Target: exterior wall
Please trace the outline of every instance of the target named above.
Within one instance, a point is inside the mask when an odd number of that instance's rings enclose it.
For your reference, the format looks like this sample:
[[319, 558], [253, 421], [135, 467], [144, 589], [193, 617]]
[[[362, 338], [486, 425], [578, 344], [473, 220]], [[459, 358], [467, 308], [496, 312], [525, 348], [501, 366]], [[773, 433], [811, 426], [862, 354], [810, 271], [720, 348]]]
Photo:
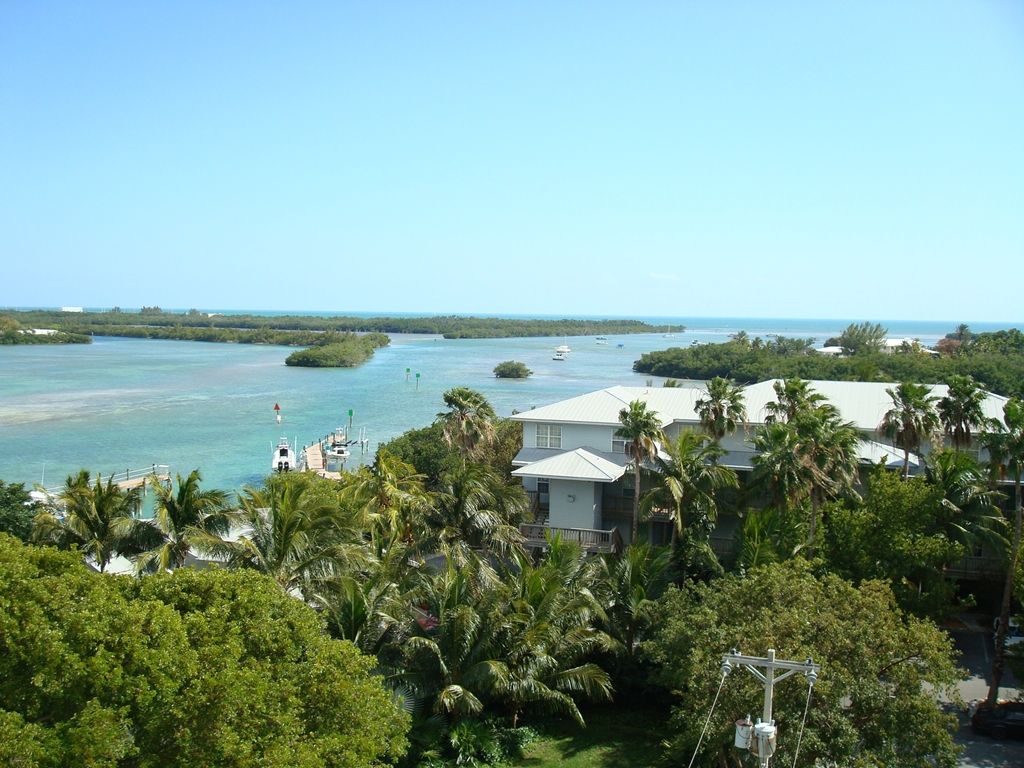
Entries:
[[[606, 452], [611, 451], [611, 440], [615, 429], [607, 426], [548, 422], [542, 422], [556, 425], [561, 427], [561, 450], [566, 451], [578, 448], [588, 448]], [[536, 447], [536, 422], [523, 422], [523, 447]]]
[[550, 502], [548, 524], [554, 528], [573, 528], [596, 529], [601, 527], [601, 483], [552, 479], [550, 483]]

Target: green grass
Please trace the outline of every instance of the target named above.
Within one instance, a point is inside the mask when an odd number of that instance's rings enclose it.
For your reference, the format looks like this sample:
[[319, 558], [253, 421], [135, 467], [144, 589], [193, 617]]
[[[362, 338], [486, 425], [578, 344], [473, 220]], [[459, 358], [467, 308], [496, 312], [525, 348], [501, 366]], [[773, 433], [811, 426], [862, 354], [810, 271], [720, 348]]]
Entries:
[[587, 723], [587, 728], [580, 728], [571, 722], [562, 722], [538, 727], [541, 736], [526, 748], [524, 758], [514, 765], [535, 768], [639, 768], [658, 765], [662, 754], [660, 744], [668, 714], [667, 710], [622, 705], [590, 709], [583, 713]]

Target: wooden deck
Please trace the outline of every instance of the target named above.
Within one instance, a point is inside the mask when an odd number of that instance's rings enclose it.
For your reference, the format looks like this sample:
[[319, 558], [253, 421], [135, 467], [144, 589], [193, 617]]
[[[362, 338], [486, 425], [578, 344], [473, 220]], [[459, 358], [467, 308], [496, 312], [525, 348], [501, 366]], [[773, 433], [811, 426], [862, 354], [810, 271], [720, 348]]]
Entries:
[[605, 530], [551, 527], [547, 525], [529, 524], [520, 524], [520, 531], [526, 540], [525, 544], [529, 547], [547, 547], [549, 538], [558, 535], [564, 541], [571, 541], [577, 543], [586, 553], [620, 553], [623, 547], [623, 542], [617, 529]]

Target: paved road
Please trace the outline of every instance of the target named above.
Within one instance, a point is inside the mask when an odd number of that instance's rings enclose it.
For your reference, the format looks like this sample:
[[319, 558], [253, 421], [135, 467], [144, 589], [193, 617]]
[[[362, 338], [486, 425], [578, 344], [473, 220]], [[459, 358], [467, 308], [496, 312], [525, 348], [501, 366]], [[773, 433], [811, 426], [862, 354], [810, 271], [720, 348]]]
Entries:
[[[966, 703], [974, 699], [982, 700], [987, 696], [993, 646], [991, 631], [975, 629], [953, 630], [950, 633], [961, 653], [960, 665], [967, 670], [968, 676], [959, 686], [960, 694]], [[955, 740], [965, 748], [958, 765], [962, 768], [1024, 768], [1024, 740], [1013, 740], [999, 741], [983, 735], [974, 734], [970, 729], [966, 715], [961, 714], [961, 726]], [[1018, 683], [1010, 670], [1005, 671], [1000, 692], [1001, 698], [1015, 698], [1018, 694]]]

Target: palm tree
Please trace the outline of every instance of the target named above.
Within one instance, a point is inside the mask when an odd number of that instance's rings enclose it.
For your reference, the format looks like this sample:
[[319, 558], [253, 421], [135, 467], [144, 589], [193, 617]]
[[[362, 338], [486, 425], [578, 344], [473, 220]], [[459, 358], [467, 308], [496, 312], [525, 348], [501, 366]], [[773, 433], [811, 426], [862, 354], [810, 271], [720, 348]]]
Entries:
[[363, 512], [370, 525], [376, 554], [379, 558], [384, 549], [393, 547], [397, 541], [411, 542], [420, 526], [419, 522], [431, 498], [424, 485], [425, 477], [416, 472], [415, 468], [382, 448], [377, 454], [371, 467], [362, 467], [348, 478], [340, 496], [344, 502]]
[[229, 533], [233, 516], [229, 509], [229, 497], [223, 490], [200, 490], [201, 474], [196, 468], [184, 480], [180, 475], [176, 475], [178, 491], [174, 493], [172, 486], [156, 482], [152, 484], [156, 499], [154, 520], [150, 523], [156, 531], [158, 543], [151, 547], [136, 560], [136, 570], [140, 573], [146, 571], [165, 571], [182, 567], [190, 551], [196, 543], [196, 535], [223, 537]]
[[794, 411], [788, 422], [766, 423], [755, 436], [756, 453], [753, 459], [752, 481], [768, 490], [774, 506], [788, 511], [805, 501], [811, 505], [808, 528], [808, 545], [813, 546], [816, 536], [818, 512], [823, 502], [852, 492], [857, 477], [859, 437], [854, 426], [841, 420], [836, 409], [829, 404]]
[[973, 429], [984, 427], [988, 423], [982, 408], [987, 396], [970, 376], [955, 375], [950, 377], [946, 396], [938, 400], [936, 404], [938, 414], [946, 434], [950, 436], [953, 447], [957, 450], [970, 445]]
[[657, 454], [657, 442], [662, 436], [660, 419], [656, 413], [650, 410], [643, 401], [635, 400], [619, 412], [619, 420], [622, 426], [616, 430], [615, 437], [624, 438], [626, 455], [631, 459], [634, 471], [634, 497], [631, 544], [637, 542], [640, 507], [640, 485], [642, 464]]
[[104, 484], [98, 475], [92, 484], [89, 471], [82, 470], [76, 476], [69, 476], [59, 497], [62, 513], [46, 510], [37, 515], [34, 524], [33, 539], [40, 542], [51, 543], [62, 548], [77, 546], [102, 574], [115, 554], [130, 555], [141, 550], [140, 540], [145, 533], [136, 517], [140, 504], [138, 490], [124, 490], [110, 479]]
[[443, 424], [443, 436], [449, 446], [457, 447], [464, 460], [476, 453], [478, 447], [486, 445], [493, 441], [495, 434], [494, 422], [497, 417], [491, 405], [482, 394], [471, 389], [463, 387], [456, 387], [445, 392], [443, 396], [444, 401], [449, 410], [438, 414], [437, 418]]
[[495, 697], [509, 685], [510, 673], [499, 642], [508, 632], [508, 595], [503, 587], [481, 590], [473, 568], [458, 568], [450, 563], [446, 570], [435, 575], [425, 574], [414, 594], [413, 615], [408, 622], [409, 636], [402, 645], [404, 660], [395, 678], [428, 702], [433, 712], [456, 721], [465, 716], [481, 714], [486, 698]]
[[773, 383], [773, 388], [776, 394], [776, 402], [766, 403], [764, 424], [769, 424], [788, 421], [801, 411], [819, 406], [826, 401], [825, 396], [812, 390], [808, 382], [798, 378], [791, 378], [783, 380], [778, 380]]
[[894, 389], [887, 387], [886, 391], [892, 400], [894, 406], [885, 413], [878, 430], [904, 451], [904, 464], [903, 473], [904, 479], [909, 478], [909, 456], [911, 451], [919, 451], [922, 442], [937, 432], [939, 428], [939, 418], [935, 408], [936, 398], [930, 394], [930, 387], [909, 382], [903, 382]]
[[702, 426], [717, 444], [725, 437], [734, 432], [739, 425], [745, 424], [747, 416], [742, 389], [721, 377], [714, 377], [707, 383], [706, 394], [696, 401], [696, 409]]
[[476, 559], [473, 555], [474, 549], [507, 557], [522, 554], [523, 538], [517, 526], [529, 506], [528, 498], [520, 485], [505, 482], [499, 473], [483, 465], [468, 464], [445, 472], [439, 480], [439, 489], [430, 505], [424, 512], [424, 530], [415, 543], [416, 550], [423, 554], [441, 552], [458, 567], [467, 566]]
[[992, 669], [992, 679], [988, 695], [988, 702], [991, 706], [997, 699], [1005, 662], [1005, 636], [1009, 621], [1011, 600], [1021, 541], [1022, 517], [1021, 474], [1024, 469], [1024, 402], [1013, 396], [1004, 406], [1003, 424], [994, 423], [990, 431], [983, 433], [982, 443], [988, 449], [993, 470], [1003, 476], [1008, 471], [1012, 473], [1014, 484], [1014, 530], [1008, 554], [1008, 565], [1001, 605], [999, 624], [995, 639], [995, 650]]
[[247, 488], [241, 493], [238, 521], [243, 532], [236, 541], [225, 541], [213, 535], [196, 535], [197, 546], [212, 555], [225, 560], [229, 568], [251, 568], [270, 576], [285, 590], [293, 594], [306, 591], [330, 578], [362, 570], [372, 559], [363, 542], [361, 520], [315, 487], [313, 482], [328, 482], [306, 475], [275, 476], [264, 489]]
[[737, 474], [730, 468], [718, 466], [716, 461], [725, 452], [707, 436], [684, 429], [674, 441], [667, 441], [663, 448], [665, 456], [657, 455], [655, 460], [658, 471], [658, 484], [643, 497], [642, 508], [645, 512], [654, 509], [667, 509], [673, 525], [671, 545], [675, 552], [679, 536], [688, 528], [697, 533], [696, 540], [707, 548], [707, 538], [717, 518], [717, 493], [725, 488], [738, 488]]
[[1003, 534], [1006, 522], [996, 503], [1003, 495], [988, 486], [983, 469], [971, 454], [945, 449], [931, 453], [926, 462], [926, 476], [928, 481], [942, 492], [942, 505], [948, 516], [944, 532], [947, 537], [970, 549], [982, 544], [1001, 550], [1005, 548], [1007, 542]]
[[595, 622], [605, 615], [592, 590], [594, 570], [578, 546], [555, 538], [546, 558], [536, 567], [524, 559], [510, 579], [511, 603], [508, 610], [512, 632], [506, 642], [509, 683], [500, 695], [512, 712], [514, 728], [521, 712], [528, 706], [550, 712], [570, 715], [582, 726], [584, 720], [573, 698], [582, 696], [591, 700], [610, 700], [612, 688], [609, 674], [590, 659], [596, 654], [613, 650], [617, 643], [605, 633], [595, 628]]
[[627, 663], [633, 660], [646, 631], [657, 616], [657, 600], [669, 585], [671, 560], [669, 551], [663, 548], [655, 548], [643, 543], [638, 543], [617, 556], [606, 555], [599, 559], [599, 572], [594, 589], [604, 608], [604, 625], [608, 634], [616, 640]]

